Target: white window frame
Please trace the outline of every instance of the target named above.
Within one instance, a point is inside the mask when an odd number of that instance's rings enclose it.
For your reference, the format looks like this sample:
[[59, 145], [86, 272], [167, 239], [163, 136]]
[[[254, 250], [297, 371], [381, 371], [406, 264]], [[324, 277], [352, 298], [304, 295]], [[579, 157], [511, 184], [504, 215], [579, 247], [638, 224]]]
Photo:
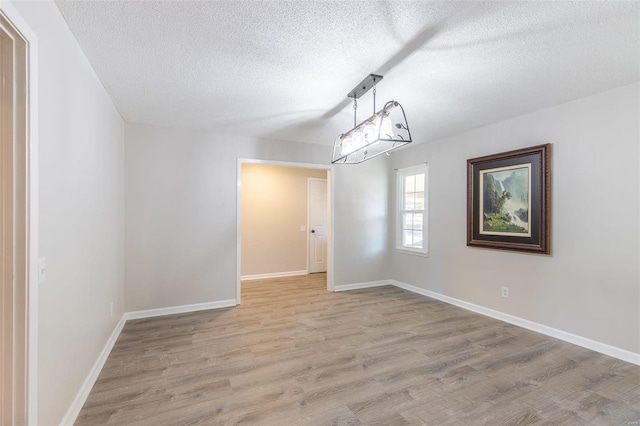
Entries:
[[[427, 257], [428, 255], [428, 200], [429, 196], [428, 177], [428, 164], [425, 163], [414, 166], [398, 169], [396, 173], [396, 245], [395, 252]], [[404, 211], [404, 187], [405, 177], [413, 175], [416, 175], [424, 173], [425, 179], [424, 186], [425, 190], [425, 194], [423, 216], [423, 247], [419, 249], [408, 247], [402, 245], [402, 239], [403, 225], [402, 220]]]

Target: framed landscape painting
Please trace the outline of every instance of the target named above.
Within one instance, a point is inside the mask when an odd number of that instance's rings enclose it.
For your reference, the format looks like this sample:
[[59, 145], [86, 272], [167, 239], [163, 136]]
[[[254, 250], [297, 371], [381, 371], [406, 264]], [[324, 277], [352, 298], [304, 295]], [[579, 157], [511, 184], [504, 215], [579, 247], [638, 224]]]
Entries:
[[546, 144], [467, 160], [467, 246], [473, 246], [547, 254], [550, 254], [550, 144]]

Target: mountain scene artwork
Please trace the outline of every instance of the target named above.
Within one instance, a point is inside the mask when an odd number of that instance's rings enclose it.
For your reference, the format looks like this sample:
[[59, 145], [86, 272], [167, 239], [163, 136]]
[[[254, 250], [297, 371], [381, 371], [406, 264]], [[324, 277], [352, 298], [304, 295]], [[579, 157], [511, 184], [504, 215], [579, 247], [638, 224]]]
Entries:
[[531, 191], [531, 163], [484, 170], [480, 172], [480, 188], [482, 188], [479, 212], [481, 216], [479, 221], [481, 234], [494, 235], [531, 236], [531, 219], [529, 214], [531, 205], [530, 195]]

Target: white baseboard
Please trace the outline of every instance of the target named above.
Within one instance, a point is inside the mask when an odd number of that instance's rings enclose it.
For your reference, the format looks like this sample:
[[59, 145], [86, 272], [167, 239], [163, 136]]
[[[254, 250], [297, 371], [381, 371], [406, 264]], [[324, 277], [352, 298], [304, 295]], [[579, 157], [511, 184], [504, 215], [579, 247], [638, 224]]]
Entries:
[[218, 301], [178, 306], [145, 310], [129, 312], [125, 313], [124, 316], [125, 320], [129, 320], [147, 318], [183, 313], [193, 312], [212, 309], [216, 309], [230, 307], [238, 305], [236, 299]]
[[381, 281], [364, 282], [344, 285], [334, 286], [334, 291], [337, 292], [360, 289], [376, 287], [388, 285], [395, 285], [391, 280], [379, 280]]
[[[640, 354], [629, 351], [527, 320], [457, 299], [395, 280], [382, 280], [376, 281], [342, 285], [333, 287], [336, 292], [391, 285], [422, 295], [454, 305], [470, 311], [490, 317], [574, 344], [610, 356], [635, 364], [640, 366]], [[130, 312], [125, 313], [116, 326], [86, 378], [74, 400], [60, 423], [61, 426], [73, 425], [112, 349], [127, 320], [137, 319], [235, 306], [238, 302], [234, 299], [227, 300]]]
[[640, 354], [623, 349], [560, 330], [505, 313], [457, 299], [395, 280], [391, 280], [392, 284], [400, 288], [435, 299], [493, 318], [527, 329], [552, 337], [607, 355], [633, 364], [640, 365]]
[[72, 426], [75, 422], [88, 396], [100, 373], [112, 349], [126, 322], [125, 314], [117, 324], [84, 381], [80, 389], [59, 425], [63, 426]]
[[124, 313], [98, 357], [65, 415], [60, 424], [62, 426], [72, 426], [75, 422], [112, 349], [124, 326], [127, 320], [146, 318], [179, 313], [183, 313], [236, 306], [237, 304], [236, 299], [227, 300], [155, 309], [130, 312]]
[[241, 281], [256, 280], [260, 279], [277, 278], [294, 276], [307, 275], [309, 272], [306, 270], [302, 270], [298, 271], [291, 271], [272, 273], [261, 274], [247, 275], [241, 276]]

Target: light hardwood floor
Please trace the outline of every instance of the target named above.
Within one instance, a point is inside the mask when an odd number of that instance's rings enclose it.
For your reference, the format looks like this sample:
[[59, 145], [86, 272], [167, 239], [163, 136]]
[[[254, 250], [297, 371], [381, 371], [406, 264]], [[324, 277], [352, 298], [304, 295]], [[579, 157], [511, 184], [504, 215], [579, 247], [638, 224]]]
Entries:
[[401, 425], [405, 424], [454, 425], [576, 424], [637, 425], [640, 420], [640, 367], [390, 286], [339, 293], [327, 293], [324, 273], [311, 276], [243, 282], [243, 304], [238, 307], [130, 321], [125, 326], [79, 416], [76, 425], [181, 425], [204, 424], [318, 425]]

